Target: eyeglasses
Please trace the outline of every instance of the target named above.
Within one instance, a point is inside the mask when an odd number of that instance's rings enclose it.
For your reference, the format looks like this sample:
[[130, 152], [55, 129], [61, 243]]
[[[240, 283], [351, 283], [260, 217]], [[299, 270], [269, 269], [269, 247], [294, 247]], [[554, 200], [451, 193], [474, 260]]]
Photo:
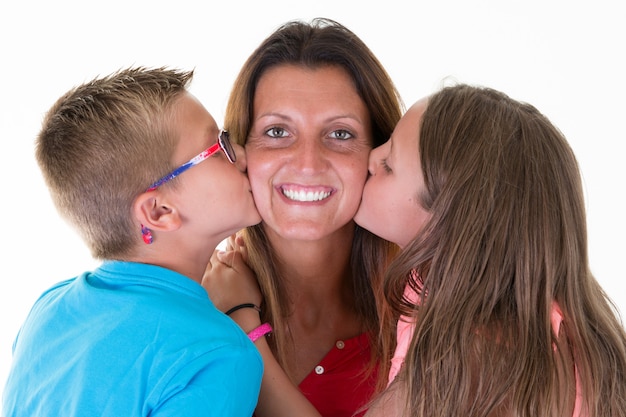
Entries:
[[230, 137], [228, 131], [221, 129], [218, 135], [217, 142], [179, 167], [174, 170], [151, 185], [146, 191], [151, 191], [176, 177], [190, 168], [202, 162], [217, 152], [221, 149], [223, 151], [230, 163], [235, 163], [236, 159], [236, 155], [230, 141]]

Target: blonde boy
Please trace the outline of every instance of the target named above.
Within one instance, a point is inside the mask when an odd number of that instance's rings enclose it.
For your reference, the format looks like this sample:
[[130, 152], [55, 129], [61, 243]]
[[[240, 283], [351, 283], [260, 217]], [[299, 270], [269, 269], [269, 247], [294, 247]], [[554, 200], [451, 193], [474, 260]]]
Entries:
[[187, 416], [250, 416], [255, 408], [263, 368], [261, 357], [251, 341], [234, 322], [216, 309], [200, 283], [211, 254], [219, 242], [237, 230], [260, 222], [245, 173], [246, 163], [242, 148], [230, 144], [227, 132], [220, 131], [211, 115], [186, 89], [194, 73], [170, 69], [129, 68], [78, 86], [62, 96], [47, 114], [36, 144], [36, 156], [58, 211], [79, 231], [95, 258], [104, 261], [99, 268], [53, 286], [37, 300], [14, 343], [12, 368], [3, 394], [3, 416]]

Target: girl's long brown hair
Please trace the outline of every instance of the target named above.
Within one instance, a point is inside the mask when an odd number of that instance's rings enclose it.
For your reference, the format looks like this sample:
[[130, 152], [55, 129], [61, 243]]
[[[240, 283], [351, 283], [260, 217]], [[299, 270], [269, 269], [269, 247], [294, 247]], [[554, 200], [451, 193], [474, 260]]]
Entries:
[[[396, 312], [415, 317], [417, 324], [397, 385], [406, 396], [406, 416], [571, 416], [578, 371], [584, 411], [590, 416], [626, 416], [626, 335], [614, 307], [590, 272], [587, 251], [586, 213], [579, 169], [575, 156], [562, 133], [534, 108], [491, 89], [459, 85], [445, 88], [430, 97], [421, 123], [419, 148], [426, 189], [420, 200], [433, 216], [422, 232], [392, 264], [386, 276], [385, 293]], [[401, 298], [412, 269], [418, 271], [428, 295], [419, 306]], [[550, 320], [555, 301], [564, 315], [560, 333], [555, 335]], [[389, 355], [393, 347], [387, 344], [383, 350]]]

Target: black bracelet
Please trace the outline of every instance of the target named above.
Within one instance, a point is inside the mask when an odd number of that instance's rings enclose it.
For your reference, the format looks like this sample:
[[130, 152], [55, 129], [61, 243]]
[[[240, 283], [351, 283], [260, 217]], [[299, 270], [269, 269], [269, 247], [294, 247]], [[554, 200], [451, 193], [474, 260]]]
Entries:
[[224, 314], [229, 315], [236, 311], [240, 309], [247, 308], [252, 308], [259, 312], [260, 315], [261, 311], [260, 307], [259, 307], [252, 303], [244, 303], [231, 308]]

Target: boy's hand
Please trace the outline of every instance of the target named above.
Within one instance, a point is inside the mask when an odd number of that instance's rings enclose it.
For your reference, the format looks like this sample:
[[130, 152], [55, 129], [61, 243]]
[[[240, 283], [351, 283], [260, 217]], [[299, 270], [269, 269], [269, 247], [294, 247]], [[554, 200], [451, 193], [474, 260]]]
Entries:
[[235, 250], [241, 253], [244, 261], [247, 263], [248, 261], [247, 253], [247, 249], [245, 246], [244, 240], [240, 233], [238, 233], [230, 236], [226, 241], [226, 250]]
[[[223, 251], [215, 250], [206, 269], [201, 283], [209, 295], [212, 301], [218, 309], [224, 312], [237, 305], [246, 303], [250, 303], [260, 306], [262, 299], [261, 293], [254, 273], [245, 262], [241, 250], [229, 250]], [[231, 248], [234, 246], [226, 246]]]

